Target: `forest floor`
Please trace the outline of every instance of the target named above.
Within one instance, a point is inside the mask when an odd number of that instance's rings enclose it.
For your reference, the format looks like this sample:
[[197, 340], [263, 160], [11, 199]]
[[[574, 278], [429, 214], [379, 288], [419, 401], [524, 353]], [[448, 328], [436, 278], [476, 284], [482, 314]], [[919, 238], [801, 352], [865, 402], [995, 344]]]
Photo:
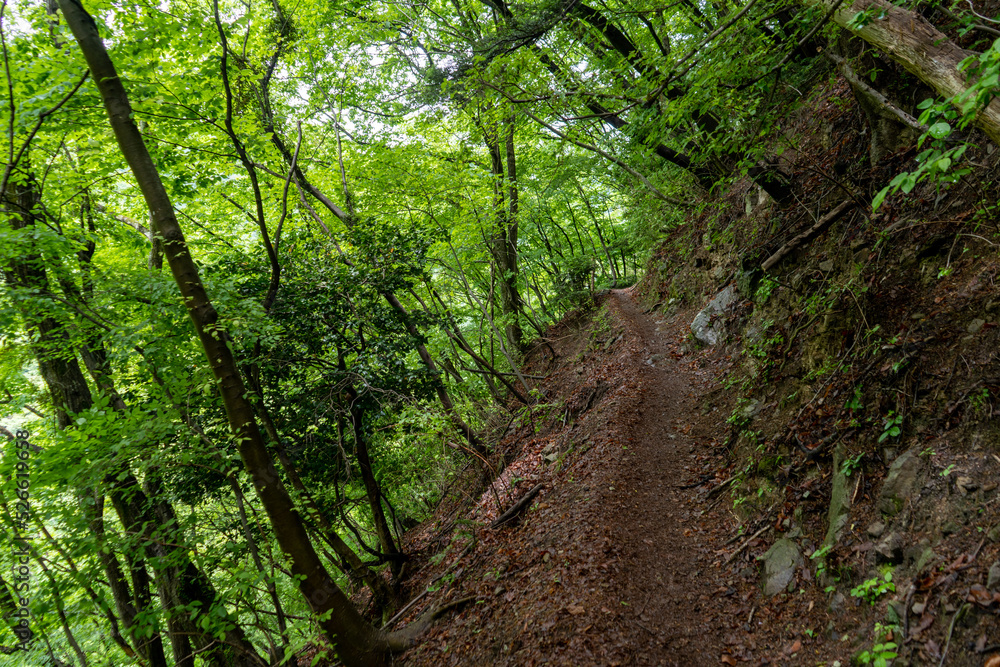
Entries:
[[[746, 545], [730, 512], [723, 444], [728, 435], [728, 404], [718, 381], [732, 361], [719, 351], [693, 349], [687, 341], [692, 313], [680, 312], [666, 319], [644, 311], [628, 290], [615, 290], [591, 314], [563, 322], [548, 335], [555, 351], [531, 355], [525, 372], [547, 377], [538, 384], [549, 402], [508, 423], [499, 446], [511, 462], [480, 498], [447, 497], [434, 518], [407, 534], [406, 548], [414, 557], [415, 572], [407, 579], [406, 598], [418, 600], [399, 621], [408, 622], [424, 611], [462, 600], [456, 611], [438, 621], [415, 648], [397, 659], [405, 665], [609, 665], [818, 664], [820, 636], [806, 630], [804, 616], [823, 600], [803, 592], [760, 604], [759, 569], [749, 552], [759, 553], [767, 545], [757, 535]], [[529, 489], [544, 487], [520, 521], [491, 529], [490, 523]]]

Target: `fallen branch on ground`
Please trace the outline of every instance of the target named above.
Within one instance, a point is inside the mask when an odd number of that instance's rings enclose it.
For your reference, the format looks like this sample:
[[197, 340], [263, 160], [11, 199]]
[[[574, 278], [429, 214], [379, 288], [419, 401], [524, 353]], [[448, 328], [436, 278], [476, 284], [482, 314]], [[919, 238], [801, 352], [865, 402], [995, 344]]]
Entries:
[[737, 476], [734, 475], [725, 480], [708, 492], [706, 498], [709, 498], [718, 493], [735, 480]]
[[497, 528], [504, 524], [513, 520], [523, 514], [534, 498], [543, 488], [544, 484], [538, 484], [529, 491], [523, 496], [510, 508], [506, 511], [491, 524], [490, 528]]
[[854, 201], [849, 199], [842, 202], [831, 211], [821, 218], [813, 225], [803, 232], [794, 237], [762, 263], [761, 268], [765, 273], [789, 254], [812, 239], [834, 223], [845, 213], [856, 205]]
[[724, 567], [730, 564], [735, 558], [739, 554], [752, 542], [761, 535], [772, 527], [770, 522], [766, 526], [762, 528], [749, 538], [732, 553], [723, 564]]

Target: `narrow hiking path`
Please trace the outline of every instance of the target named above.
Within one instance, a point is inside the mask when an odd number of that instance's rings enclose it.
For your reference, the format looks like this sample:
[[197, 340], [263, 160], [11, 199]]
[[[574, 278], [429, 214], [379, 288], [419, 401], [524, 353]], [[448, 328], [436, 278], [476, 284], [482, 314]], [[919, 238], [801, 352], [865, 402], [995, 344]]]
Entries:
[[[421, 645], [401, 658], [407, 665], [627, 665], [698, 665], [749, 659], [756, 648], [751, 635], [752, 588], [725, 577], [722, 562], [737, 545], [726, 545], [731, 525], [723, 514], [730, 505], [710, 493], [724, 467], [720, 445], [726, 434], [726, 405], [707, 407], [710, 394], [719, 402], [716, 379], [730, 364], [720, 352], [688, 349], [685, 342], [692, 313], [682, 312], [667, 318], [645, 312], [628, 289], [609, 293], [597, 312], [550, 334], [558, 358], [529, 360], [528, 373], [547, 376], [539, 386], [550, 400], [519, 425], [512, 421], [501, 444], [514, 460], [472, 506], [456, 504], [408, 535], [408, 549], [432, 557], [412, 579], [409, 597], [433, 588], [406, 618], [450, 601], [469, 599], [463, 610], [432, 628]], [[456, 532], [456, 518], [486, 526], [522, 494], [539, 483], [544, 487], [526, 516], [517, 525]]]
[[[707, 390], [708, 372], [695, 370], [691, 355], [682, 354], [681, 347], [686, 331], [682, 321], [665, 322], [644, 313], [628, 291], [613, 292], [607, 306], [617, 311], [635, 343], [641, 347], [641, 376], [644, 387], [636, 410], [640, 419], [631, 430], [631, 453], [619, 470], [619, 500], [609, 508], [608, 521], [617, 527], [616, 534], [620, 549], [620, 569], [616, 584], [624, 601], [634, 611], [633, 619], [640, 632], [631, 632], [635, 664], [690, 665], [718, 663], [722, 632], [714, 597], [731, 589], [719, 579], [719, 569], [711, 566], [723, 543], [725, 527], [716, 515], [702, 514], [704, 497], [693, 488], [682, 488], [688, 480], [700, 474], [717, 430], [718, 415], [707, 421], [700, 413], [697, 396]], [[622, 622], [628, 623], [628, 613], [623, 614]]]

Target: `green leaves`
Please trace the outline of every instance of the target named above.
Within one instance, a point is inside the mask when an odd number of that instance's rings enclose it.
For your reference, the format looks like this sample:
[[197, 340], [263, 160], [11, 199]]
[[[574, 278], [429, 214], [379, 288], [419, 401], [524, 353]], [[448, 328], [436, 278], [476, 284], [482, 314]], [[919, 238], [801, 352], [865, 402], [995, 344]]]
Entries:
[[928, 130], [928, 134], [935, 139], [945, 139], [951, 134], [951, 127], [947, 122], [939, 121], [930, 126]]

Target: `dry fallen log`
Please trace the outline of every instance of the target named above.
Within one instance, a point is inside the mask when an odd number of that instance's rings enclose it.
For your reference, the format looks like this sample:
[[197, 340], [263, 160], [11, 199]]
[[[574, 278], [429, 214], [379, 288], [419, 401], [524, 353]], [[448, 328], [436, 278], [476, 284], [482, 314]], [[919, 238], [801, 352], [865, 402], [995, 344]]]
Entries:
[[789, 254], [812, 239], [835, 222], [846, 212], [856, 205], [854, 200], [849, 199], [844, 201], [831, 211], [821, 218], [812, 226], [792, 239], [764, 261], [761, 267], [765, 273]]
[[921, 124], [918, 120], [895, 105], [884, 95], [870, 86], [857, 76], [847, 60], [826, 50], [823, 54], [837, 66], [840, 72], [855, 89], [861, 91], [877, 108], [880, 115], [902, 123], [921, 133], [928, 131], [928, 126]]
[[497, 528], [520, 517], [525, 512], [532, 501], [543, 488], [544, 484], [538, 484], [529, 491], [523, 496], [511, 507], [506, 511], [491, 524], [491, 528]]

